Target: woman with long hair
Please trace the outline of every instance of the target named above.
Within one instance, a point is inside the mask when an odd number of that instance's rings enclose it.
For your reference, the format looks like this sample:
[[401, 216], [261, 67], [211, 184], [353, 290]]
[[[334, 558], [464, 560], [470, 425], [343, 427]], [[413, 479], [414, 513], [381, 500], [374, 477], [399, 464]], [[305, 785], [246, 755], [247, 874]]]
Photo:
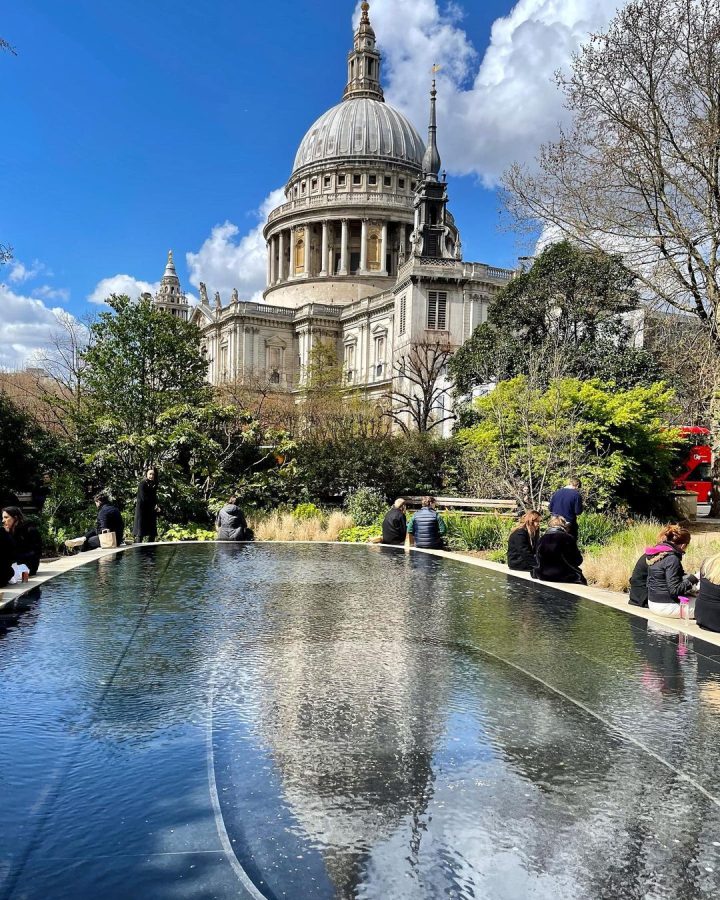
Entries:
[[16, 506], [7, 506], [2, 509], [2, 524], [4, 529], [12, 538], [15, 549], [14, 553], [15, 557], [14, 563], [27, 566], [30, 575], [35, 575], [39, 567], [42, 551], [42, 542], [40, 534], [36, 527], [27, 521], [21, 509]]
[[158, 469], [152, 466], [147, 469], [145, 477], [140, 483], [138, 488], [135, 511], [133, 533], [136, 542], [141, 543], [146, 536], [150, 542], [155, 542], [157, 538], [157, 516], [160, 509], [157, 502], [158, 478]]
[[691, 591], [698, 581], [695, 575], [685, 573], [682, 563], [682, 558], [691, 540], [691, 535], [687, 528], [679, 525], [667, 525], [660, 533], [656, 545], [646, 548], [644, 556], [647, 567], [648, 608], [652, 612], [662, 616], [679, 618], [681, 614], [679, 598]]
[[511, 570], [530, 572], [537, 565], [536, 555], [539, 536], [541, 513], [535, 510], [528, 510], [520, 518], [510, 533], [508, 540], [508, 550], [507, 555], [508, 565]]

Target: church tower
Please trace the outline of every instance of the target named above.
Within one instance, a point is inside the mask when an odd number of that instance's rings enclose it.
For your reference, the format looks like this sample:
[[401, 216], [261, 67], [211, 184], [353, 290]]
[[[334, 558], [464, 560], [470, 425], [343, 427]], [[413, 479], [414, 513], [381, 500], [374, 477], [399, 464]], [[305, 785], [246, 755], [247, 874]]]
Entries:
[[154, 305], [158, 308], [185, 321], [189, 321], [190, 309], [185, 292], [182, 290], [173, 259], [173, 251], [169, 249], [167, 262], [158, 292], [154, 298]]
[[412, 238], [414, 255], [431, 259], [460, 259], [460, 239], [457, 230], [449, 220], [447, 208], [448, 202], [447, 183], [439, 178], [441, 160], [437, 146], [436, 83], [433, 79], [430, 97], [430, 117], [427, 146], [423, 159], [423, 175], [417, 191], [414, 203], [415, 213], [415, 230]]

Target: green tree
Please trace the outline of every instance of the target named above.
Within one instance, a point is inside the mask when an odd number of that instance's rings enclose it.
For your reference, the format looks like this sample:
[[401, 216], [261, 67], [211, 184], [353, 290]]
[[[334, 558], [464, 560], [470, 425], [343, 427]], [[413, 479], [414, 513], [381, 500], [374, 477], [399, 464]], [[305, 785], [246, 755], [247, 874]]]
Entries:
[[544, 358], [547, 380], [559, 374], [612, 381], [621, 387], [648, 384], [661, 378], [660, 367], [652, 352], [634, 347], [634, 334], [627, 316], [640, 305], [634, 277], [624, 266], [619, 256], [583, 249], [566, 240], [548, 246], [538, 257], [531, 268], [515, 277], [490, 303], [487, 322], [477, 327], [472, 336], [455, 354], [449, 366], [458, 396], [467, 396], [478, 386], [529, 373], [533, 359]]
[[554, 379], [547, 387], [523, 375], [501, 383], [486, 396], [475, 401], [476, 423], [457, 435], [465, 448], [467, 470], [476, 472], [489, 483], [501, 487], [528, 507], [538, 508], [572, 471], [581, 476], [588, 487], [592, 503], [602, 510], [622, 505], [643, 513], [663, 506], [671, 483], [678, 434], [666, 425], [673, 413], [674, 393], [662, 384], [621, 390], [598, 382], [567, 378]]
[[[104, 312], [90, 326], [89, 346], [81, 353], [85, 366], [86, 401], [93, 419], [106, 421], [108, 426], [124, 434], [140, 436], [157, 433], [160, 418], [166, 411], [179, 405], [197, 406], [209, 402], [211, 391], [206, 379], [208, 364], [201, 347], [201, 336], [197, 327], [156, 308], [149, 298], [132, 301], [126, 296], [112, 295], [106, 302], [112, 311]], [[150, 462], [151, 458], [140, 462], [140, 468]]]

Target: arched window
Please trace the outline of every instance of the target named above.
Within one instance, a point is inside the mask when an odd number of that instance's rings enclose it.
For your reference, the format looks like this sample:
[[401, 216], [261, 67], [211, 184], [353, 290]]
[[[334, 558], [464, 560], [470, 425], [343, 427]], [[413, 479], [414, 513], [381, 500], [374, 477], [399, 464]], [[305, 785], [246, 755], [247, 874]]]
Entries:
[[304, 271], [305, 261], [305, 241], [301, 238], [297, 240], [295, 248], [295, 269], [296, 273]]

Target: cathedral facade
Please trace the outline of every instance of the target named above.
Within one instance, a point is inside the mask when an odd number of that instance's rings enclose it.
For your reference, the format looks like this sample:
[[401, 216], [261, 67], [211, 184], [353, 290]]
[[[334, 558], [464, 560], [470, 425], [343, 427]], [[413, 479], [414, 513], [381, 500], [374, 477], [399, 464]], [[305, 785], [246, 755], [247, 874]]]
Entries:
[[[394, 390], [413, 390], [404, 377], [403, 361], [413, 348], [428, 346], [456, 349], [485, 318], [489, 299], [511, 279], [512, 271], [463, 260], [460, 234], [448, 207], [448, 195], [437, 146], [436, 93], [433, 82], [427, 144], [406, 117], [385, 102], [381, 81], [381, 58], [369, 16], [369, 3], [363, 3], [361, 18], [348, 59], [348, 81], [341, 102], [316, 120], [300, 143], [285, 191], [285, 202], [270, 213], [263, 232], [267, 243], [267, 283], [262, 303], [242, 302], [235, 290], [226, 305], [217, 293], [211, 304], [205, 284], [200, 285], [200, 302], [195, 308], [183, 306], [184, 298], [170, 257], [156, 301], [173, 314], [191, 318], [200, 328], [208, 355], [210, 380], [217, 385], [230, 381], [274, 385], [279, 390], [302, 391], [316, 342], [330, 343], [336, 351], [347, 386], [376, 402], [385, 402]], [[437, 419], [444, 418], [450, 407], [447, 382], [437, 396]]]

